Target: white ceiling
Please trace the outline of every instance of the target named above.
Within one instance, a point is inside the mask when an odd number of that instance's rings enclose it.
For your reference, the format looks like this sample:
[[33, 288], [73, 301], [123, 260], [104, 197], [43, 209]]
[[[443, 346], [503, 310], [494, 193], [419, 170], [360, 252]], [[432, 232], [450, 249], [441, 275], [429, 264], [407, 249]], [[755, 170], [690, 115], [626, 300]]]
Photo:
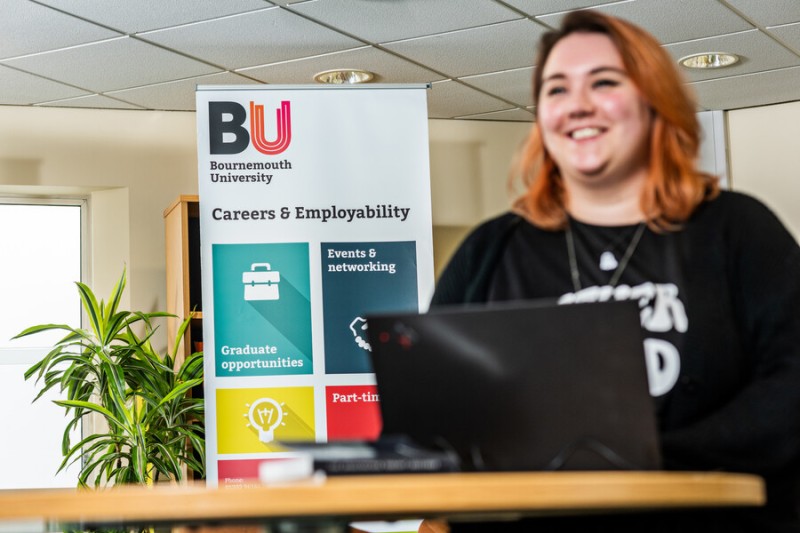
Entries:
[[743, 61], [732, 67], [711, 72], [685, 73], [703, 110], [731, 109], [800, 100], [800, 0], [203, 0], [3, 0], [0, 33], [0, 105], [19, 105], [156, 110], [193, 110], [196, 85], [311, 84], [314, 73], [335, 68], [361, 68], [375, 72], [379, 83], [433, 83], [429, 95], [429, 117], [519, 121], [532, 121], [530, 85], [536, 42], [543, 32], [558, 25], [566, 10], [589, 7], [634, 21], [652, 32], [676, 59], [693, 53], [723, 51], [739, 54]]

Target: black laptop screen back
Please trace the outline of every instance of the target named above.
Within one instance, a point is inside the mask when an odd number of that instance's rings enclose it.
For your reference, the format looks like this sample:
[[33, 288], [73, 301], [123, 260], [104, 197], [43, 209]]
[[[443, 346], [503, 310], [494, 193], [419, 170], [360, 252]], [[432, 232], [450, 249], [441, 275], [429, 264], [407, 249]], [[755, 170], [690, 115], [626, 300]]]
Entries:
[[421, 315], [372, 316], [368, 320], [373, 362], [380, 398], [384, 435], [405, 434], [424, 445], [456, 450], [467, 468], [479, 470], [619, 469], [654, 469], [660, 466], [653, 402], [648, 391], [638, 308], [632, 301], [557, 306], [533, 304], [435, 310]]

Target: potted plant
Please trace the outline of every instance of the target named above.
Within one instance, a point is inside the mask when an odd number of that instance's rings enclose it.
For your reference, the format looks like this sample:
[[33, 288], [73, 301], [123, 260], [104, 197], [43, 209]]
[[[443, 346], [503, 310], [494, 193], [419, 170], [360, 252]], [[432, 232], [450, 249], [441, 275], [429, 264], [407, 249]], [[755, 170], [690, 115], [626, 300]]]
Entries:
[[[153, 319], [172, 316], [163, 312], [147, 313], [119, 310], [120, 299], [126, 284], [125, 270], [113, 289], [109, 301], [98, 301], [91, 289], [83, 283], [76, 282], [82, 304], [88, 318], [89, 328], [76, 328], [66, 325], [46, 324], [30, 327], [16, 336], [21, 337], [51, 330], [63, 330], [65, 335], [46, 356], [25, 372], [25, 379], [35, 378], [42, 386], [34, 402], [54, 386], [66, 393], [66, 399], [54, 402], [65, 408], [69, 420], [63, 435], [62, 452], [64, 456], [59, 471], [80, 460], [79, 486], [130, 483], [146, 484], [167, 480], [175, 482], [184, 480], [186, 468], [202, 476], [204, 472], [204, 400], [192, 396], [191, 390], [203, 382], [203, 352], [192, 353], [175, 369], [179, 346], [190, 320], [185, 320], [179, 329], [171, 350], [164, 354], [157, 353], [150, 342], [155, 330]], [[90, 434], [73, 443], [70, 434], [82, 419], [91, 414], [102, 417], [108, 428], [106, 432]]]

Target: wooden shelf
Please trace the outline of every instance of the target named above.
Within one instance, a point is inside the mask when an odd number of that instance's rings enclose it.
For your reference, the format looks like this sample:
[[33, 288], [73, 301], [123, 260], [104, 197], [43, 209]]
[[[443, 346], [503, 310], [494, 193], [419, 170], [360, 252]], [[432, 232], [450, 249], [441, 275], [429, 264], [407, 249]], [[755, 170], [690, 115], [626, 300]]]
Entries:
[[[183, 195], [178, 198], [164, 211], [166, 251], [167, 312], [176, 316], [167, 320], [167, 333], [171, 343], [176, 336], [178, 329], [186, 318], [191, 317], [191, 322], [185, 333], [175, 361], [176, 368], [180, 367], [186, 357], [195, 351], [201, 351], [203, 336], [200, 251], [199, 216], [199, 198], [195, 195]], [[203, 386], [197, 386], [192, 391], [192, 397], [203, 397]], [[192, 478], [194, 474], [187, 471], [187, 477]]]
[[[185, 318], [192, 316], [193, 320], [184, 337], [181, 352], [184, 357], [191, 353], [195, 342], [202, 342], [202, 307], [199, 226], [199, 197], [195, 195], [183, 195], [178, 198], [164, 211], [166, 246], [167, 311], [178, 318], [167, 319], [167, 333], [169, 339], [174, 339], [178, 328]], [[182, 364], [180, 356], [176, 364]]]

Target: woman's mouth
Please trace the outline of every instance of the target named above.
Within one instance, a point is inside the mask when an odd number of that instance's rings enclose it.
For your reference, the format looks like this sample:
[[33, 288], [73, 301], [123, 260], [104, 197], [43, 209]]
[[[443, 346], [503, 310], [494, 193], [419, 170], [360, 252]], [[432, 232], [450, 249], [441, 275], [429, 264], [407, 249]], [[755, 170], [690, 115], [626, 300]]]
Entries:
[[595, 137], [599, 135], [604, 131], [597, 127], [585, 127], [572, 131], [569, 135], [569, 137], [574, 140], [582, 140]]

